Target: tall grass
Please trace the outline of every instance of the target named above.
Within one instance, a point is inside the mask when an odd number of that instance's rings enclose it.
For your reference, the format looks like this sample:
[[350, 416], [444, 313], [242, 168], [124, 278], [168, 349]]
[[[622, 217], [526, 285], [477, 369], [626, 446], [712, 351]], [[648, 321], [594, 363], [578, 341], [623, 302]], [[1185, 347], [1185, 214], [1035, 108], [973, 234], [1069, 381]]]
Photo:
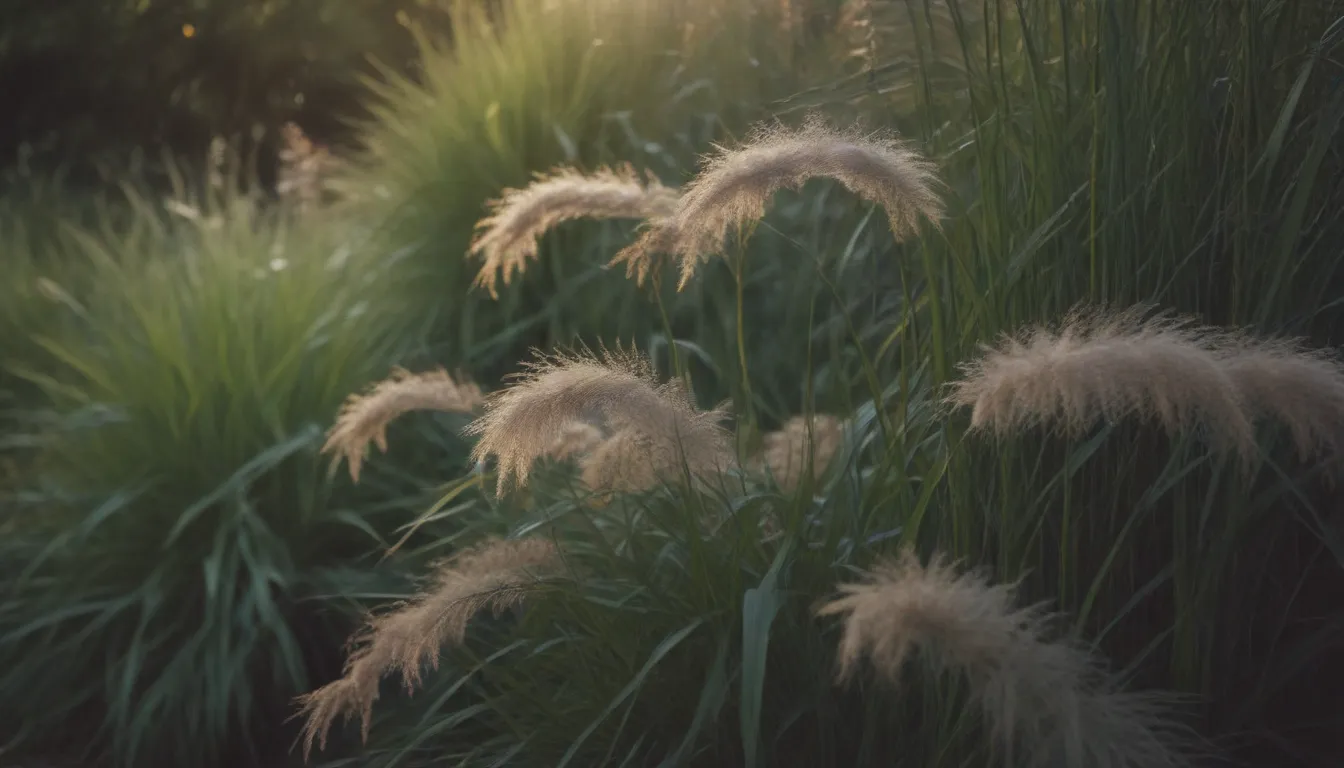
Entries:
[[[3, 559], [13, 566], [0, 611], [6, 731], [20, 738], [19, 746], [74, 751], [77, 759], [129, 765], [148, 761], [203, 765], [255, 762], [285, 751], [293, 731], [282, 726], [283, 703], [337, 658], [325, 649], [350, 628], [346, 595], [399, 582], [363, 558], [381, 548], [399, 520], [380, 514], [367, 498], [334, 496], [318, 454], [324, 426], [349, 391], [380, 375], [415, 347], [377, 266], [359, 256], [360, 231], [314, 212], [299, 220], [285, 210], [262, 210], [253, 198], [211, 190], [207, 196], [158, 202], [130, 192], [131, 225], [68, 229], [67, 267], [88, 286], [78, 306], [57, 306], [69, 317], [30, 328], [32, 353], [12, 362], [11, 372], [36, 390], [23, 401], [39, 451], [17, 498], [9, 500]], [[399, 504], [395, 494], [379, 501], [384, 511]]]
[[[791, 93], [830, 51], [824, 38], [812, 39], [802, 24], [790, 25], [780, 13], [789, 5], [765, 0], [705, 0], [602, 2], [504, 2], [494, 14], [463, 3], [454, 17], [452, 47], [422, 42], [423, 77], [418, 82], [389, 74], [386, 82], [375, 84], [374, 118], [361, 133], [366, 150], [341, 181], [355, 209], [380, 223], [378, 238], [386, 252], [406, 252], [407, 300], [432, 315], [439, 355], [486, 374], [502, 374], [534, 344], [569, 343], [577, 335], [644, 336], [659, 329], [659, 316], [644, 298], [624, 290], [620, 276], [603, 269], [611, 251], [629, 237], [634, 222], [575, 223], [541, 241], [539, 263], [496, 301], [484, 290], [468, 290], [482, 262], [468, 255], [475, 223], [486, 213], [486, 202], [561, 164], [586, 172], [626, 161], [674, 186], [693, 169], [694, 158], [710, 140], [732, 135], [763, 114], [769, 101]], [[617, 300], [609, 307], [593, 299]]]
[[[798, 234], [823, 217], [746, 233], [815, 260], [817, 277], [827, 278], [857, 260], [895, 277], [896, 299], [883, 303], [879, 278], [868, 301], [808, 309], [813, 323], [832, 326], [852, 351], [832, 396], [868, 398], [851, 405], [837, 471], [789, 490], [730, 474], [717, 486], [662, 488], [594, 508], [563, 471], [538, 477], [527, 494], [472, 502], [481, 534], [547, 537], [581, 576], [546, 588], [508, 621], [484, 622], [446, 654], [415, 709], [374, 718], [368, 755], [375, 764], [577, 764], [912, 765], [1020, 764], [1022, 742], [998, 738], [982, 679], [922, 676], [900, 692], [875, 684], [839, 690], [833, 684], [839, 629], [812, 616], [815, 602], [902, 545], [964, 557], [1071, 617], [1065, 635], [1114, 661], [1116, 674], [1089, 695], [1118, 709], [1052, 705], [1027, 714], [1071, 711], [1074, 725], [1153, 721], [1144, 707], [1124, 711], [1116, 684], [1188, 693], [1184, 712], [1223, 752], [1307, 764], [1332, 765], [1329, 739], [1339, 726], [1331, 692], [1312, 671], [1344, 637], [1337, 583], [1343, 567], [1330, 465], [1301, 459], [1280, 425], [1260, 423], [1248, 468], [1208, 450], [1183, 418], [1169, 434], [1141, 422], [1105, 421], [1105, 403], [1091, 402], [1097, 419], [1075, 436], [1019, 427], [991, 442], [937, 405], [983, 345], [1036, 324], [1058, 321], [1081, 302], [1124, 307], [1146, 301], [1217, 326], [1331, 341], [1337, 326], [1341, 232], [1338, 143], [1344, 96], [1330, 58], [1344, 36], [1344, 9], [1328, 3], [1298, 5], [1056, 2], [970, 3], [897, 0], [870, 5], [908, 17], [918, 45], [918, 111], [890, 118], [933, 157], [950, 187], [944, 231], [903, 247], [867, 231], [868, 217], [844, 243]], [[1140, 750], [1160, 730], [1075, 737], [1047, 765], [1164, 765], [1174, 753]], [[753, 378], [812, 336], [740, 309], [753, 306], [741, 290], [735, 349]], [[883, 604], [873, 616], [888, 622], [871, 642], [897, 644], [900, 618], [924, 604], [957, 613], [938, 601]], [[881, 114], [883, 80], [909, 68], [883, 69], [877, 40], [864, 108]], [[940, 77], [950, 23], [960, 58], [958, 88], [934, 88]], [[1264, 387], [1243, 384], [1237, 402], [1273, 412]], [[932, 640], [934, 666], [969, 669], [948, 646]], [[963, 601], [960, 614], [993, 622], [985, 602]], [[791, 379], [809, 400], [816, 382], [808, 366]], [[757, 406], [746, 386], [734, 390], [738, 415]], [[697, 275], [705, 284], [728, 277], [726, 270]], [[1069, 686], [1040, 688], [1067, 697]]]
[[[146, 216], [136, 230], [77, 236], [100, 290], [86, 302], [95, 321], [41, 339], [48, 367], [27, 367], [60, 420], [6, 562], [25, 562], [5, 597], [2, 686], [32, 731], [62, 736], [91, 721], [95, 745], [120, 760], [253, 761], [284, 748], [285, 697], [308, 689], [309, 735], [332, 740], [319, 760], [366, 765], [1168, 765], [1202, 751], [1175, 724], [1192, 723], [1224, 753], [1331, 766], [1330, 655], [1344, 635], [1335, 467], [1299, 457], [1287, 416], [1303, 425], [1301, 398], [1275, 414], [1264, 388], [1289, 362], [1333, 382], [1329, 352], [1303, 358], [1286, 342], [1239, 372], [1234, 404], [1266, 411], [1233, 459], [1208, 450], [1198, 429], [1208, 409], [1175, 410], [1166, 430], [1125, 417], [1152, 404], [1153, 382], [1113, 376], [1073, 399], [1073, 435], [1013, 424], [992, 441], [944, 400], [997, 362], [979, 346], [1060, 319], [1081, 302], [1125, 308], [1143, 301], [1255, 336], [1304, 335], [1317, 347], [1335, 338], [1341, 244], [1338, 136], [1344, 101], [1334, 61], [1344, 24], [1339, 4], [869, 0], [828, 19], [824, 3], [504, 3], [501, 16], [461, 9], [453, 49], [424, 45], [425, 83], [389, 80], [364, 154], [341, 178], [346, 203], [304, 225], [205, 206]], [[759, 200], [682, 291], [656, 281], [651, 294], [602, 265], [633, 240], [629, 225], [570, 223], [542, 237], [536, 261], [494, 300], [472, 287], [471, 232], [487, 201], [562, 163], [587, 171], [627, 161], [678, 184], [713, 137], [733, 148], [750, 120], [820, 106], [841, 126], [856, 116], [901, 133], [946, 181], [943, 227], [898, 244], [878, 209], [825, 180]], [[562, 362], [487, 400], [470, 473], [458, 417], [443, 415], [436, 452], [392, 430], [390, 459], [371, 460], [339, 497], [322, 477], [317, 448], [344, 395], [412, 360], [418, 329], [428, 326], [439, 360], [490, 384], [531, 346], [636, 337], [651, 359], [614, 376]], [[386, 540], [408, 474], [427, 465], [452, 479], [409, 531], [441, 527], [364, 575], [348, 565]], [[824, 83], [780, 41], [835, 22], [861, 42], [843, 78]], [[740, 462], [718, 461], [720, 435], [693, 457], [669, 449], [660, 424], [696, 424], [728, 396]], [[373, 620], [343, 679], [335, 667], [347, 598], [374, 607], [401, 596], [412, 602]], [[439, 569], [427, 590], [390, 581], [426, 556], [502, 537]], [[1019, 407], [1057, 403], [1042, 377], [996, 392]], [[540, 580], [497, 554], [520, 549], [564, 576]], [[368, 717], [365, 748], [330, 722], [344, 713]], [[386, 669], [418, 687], [413, 697], [376, 696]], [[981, 568], [974, 576], [952, 571], [934, 551]]]

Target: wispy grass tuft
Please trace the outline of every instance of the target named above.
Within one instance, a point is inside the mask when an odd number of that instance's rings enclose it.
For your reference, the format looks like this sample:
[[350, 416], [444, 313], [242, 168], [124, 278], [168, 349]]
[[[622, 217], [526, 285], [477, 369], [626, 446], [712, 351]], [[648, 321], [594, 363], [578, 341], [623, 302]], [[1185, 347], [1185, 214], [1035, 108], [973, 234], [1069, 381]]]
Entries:
[[333, 470], [343, 458], [347, 460], [351, 479], [358, 483], [362, 463], [370, 440], [383, 452], [387, 451], [386, 429], [389, 423], [407, 412], [422, 410], [462, 413], [471, 413], [484, 402], [482, 392], [476, 384], [467, 380], [456, 380], [442, 368], [417, 374], [397, 367], [390, 377], [373, 386], [367, 393], [351, 395], [342, 406], [336, 422], [328, 432], [322, 452], [335, 454], [332, 463]]
[[476, 276], [475, 284], [486, 289], [493, 298], [498, 298], [497, 279], [508, 285], [514, 272], [523, 273], [528, 259], [537, 256], [538, 239], [544, 232], [562, 222], [581, 218], [604, 219], [659, 219], [671, 213], [677, 202], [677, 190], [663, 186], [652, 172], [647, 172], [642, 183], [633, 165], [627, 164], [615, 169], [603, 168], [586, 175], [565, 166], [548, 173], [539, 173], [531, 184], [520, 189], [506, 189], [500, 197], [486, 203], [493, 213], [477, 223], [478, 234], [470, 246], [470, 253], [481, 256], [485, 262]]
[[840, 681], [852, 680], [865, 658], [889, 683], [899, 683], [906, 663], [918, 652], [933, 668], [964, 674], [992, 732], [1009, 757], [1023, 748], [1028, 765], [1113, 766], [1158, 768], [1188, 764], [1164, 721], [1171, 716], [1151, 698], [1114, 691], [1085, 648], [1048, 637], [1048, 615], [1040, 605], [1017, 607], [1014, 584], [991, 585], [983, 575], [962, 571], [938, 554], [925, 566], [910, 549], [894, 560], [877, 564], [860, 582], [841, 585], [842, 596], [818, 608], [818, 615], [843, 615], [843, 631], [838, 652]]
[[967, 376], [949, 386], [948, 404], [972, 407], [971, 428], [1005, 434], [1038, 424], [1056, 425], [1077, 436], [1103, 419], [1112, 423], [1131, 416], [1154, 419], [1170, 433], [1196, 432], [1208, 435], [1216, 447], [1234, 450], [1249, 462], [1258, 454], [1254, 428], [1257, 417], [1275, 417], [1289, 428], [1301, 457], [1336, 448], [1344, 434], [1344, 366], [1323, 350], [1308, 350], [1299, 339], [1258, 339], [1245, 332], [1197, 325], [1192, 319], [1152, 313], [1150, 307], [1140, 306], [1118, 311], [1087, 309], [1074, 311], [1055, 331], [1039, 327], [1005, 338], [997, 348], [986, 347], [981, 358], [962, 365]]
[[634, 275], [641, 285], [655, 265], [655, 257], [663, 252], [679, 257], [681, 270], [679, 288], [685, 287], [701, 262], [720, 252], [731, 228], [761, 219], [773, 195], [783, 188], [799, 189], [809, 179], [820, 177], [834, 178], [859, 197], [885, 207], [892, 231], [898, 240], [917, 232], [920, 219], [928, 219], [937, 226], [944, 208], [935, 190], [935, 166], [893, 135], [834, 129], [819, 114], [811, 114], [797, 130], [781, 125], [756, 125], [745, 144], [735, 150], [721, 146], [703, 161], [699, 175], [685, 186], [673, 214], [652, 224], [636, 242], [619, 252], [611, 264], [627, 264], [627, 275]]
[[323, 749], [332, 722], [341, 715], [348, 722], [357, 712], [361, 718], [363, 739], [367, 740], [373, 703], [378, 699], [380, 679], [389, 672], [399, 672], [408, 693], [412, 693], [421, 682], [421, 669], [426, 664], [437, 670], [440, 648], [447, 643], [462, 644], [471, 618], [488, 607], [497, 615], [521, 603], [526, 595], [563, 567], [558, 550], [550, 540], [533, 538], [513, 540], [490, 540], [461, 552], [438, 567], [431, 588], [387, 613], [371, 617], [364, 632], [351, 640], [357, 647], [347, 658], [343, 678], [298, 698], [301, 716], [306, 718], [303, 734], [305, 760], [310, 754], [314, 741]]
[[[725, 469], [731, 458], [729, 435], [719, 423], [725, 414], [717, 410], [698, 411], [680, 379], [659, 383], [649, 360], [636, 351], [618, 350], [595, 354], [587, 350], [572, 354], [538, 355], [508, 388], [492, 393], [485, 402], [485, 414], [466, 428], [466, 434], [480, 437], [471, 455], [478, 462], [495, 455], [498, 462], [497, 492], [502, 493], [511, 481], [525, 486], [533, 461], [547, 454], [561, 432], [576, 420], [588, 421], [640, 449], [656, 473], [679, 473], [683, 459], [696, 477]], [[592, 466], [590, 477], [612, 477]]]

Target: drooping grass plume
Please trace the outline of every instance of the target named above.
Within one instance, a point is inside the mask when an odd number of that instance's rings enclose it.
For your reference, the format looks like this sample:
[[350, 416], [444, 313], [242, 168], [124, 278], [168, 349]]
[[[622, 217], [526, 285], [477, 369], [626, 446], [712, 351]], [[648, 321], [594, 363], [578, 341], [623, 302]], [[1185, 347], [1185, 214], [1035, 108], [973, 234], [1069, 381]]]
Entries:
[[405, 413], [418, 410], [433, 410], [446, 412], [471, 413], [483, 402], [483, 394], [477, 385], [465, 379], [456, 380], [442, 368], [420, 373], [413, 373], [397, 367], [390, 377], [376, 384], [367, 393], [351, 395], [341, 408], [336, 422], [329, 431], [322, 452], [334, 452], [333, 469], [343, 458], [348, 461], [350, 476], [357, 483], [368, 443], [372, 440], [383, 453], [387, 451], [386, 428], [389, 423]]
[[587, 421], [574, 421], [562, 428], [546, 453], [551, 458], [561, 461], [588, 455], [608, 438], [600, 429]]
[[837, 417], [826, 414], [817, 414], [810, 417], [794, 416], [784, 423], [779, 430], [768, 433], [763, 437], [763, 447], [756, 461], [757, 465], [771, 474], [782, 489], [794, 490], [805, 476], [820, 477], [829, 466], [843, 441], [843, 422]]
[[716, 148], [718, 152], [705, 158], [699, 175], [685, 187], [673, 213], [651, 224], [638, 240], [617, 254], [610, 264], [624, 264], [641, 285], [655, 265], [655, 256], [665, 253], [679, 257], [681, 269], [679, 289], [686, 285], [699, 263], [720, 252], [731, 227], [761, 219], [772, 196], [782, 188], [800, 188], [809, 178], [824, 177], [834, 178], [859, 197], [885, 207], [893, 233], [899, 239], [916, 232], [921, 217], [937, 224], [944, 208], [935, 190], [935, 166], [891, 134], [864, 134], [855, 129], [841, 131], [831, 128], [820, 115], [812, 114], [798, 130], [779, 125], [758, 125], [740, 149]]
[[532, 184], [520, 189], [506, 189], [500, 197], [487, 203], [492, 213], [477, 223], [478, 234], [470, 245], [469, 253], [483, 257], [484, 263], [475, 280], [475, 284], [488, 290], [493, 298], [498, 298], [497, 281], [501, 278], [507, 286], [514, 272], [523, 273], [528, 259], [537, 255], [539, 237], [547, 230], [564, 221], [581, 218], [612, 219], [616, 218], [657, 219], [671, 213], [677, 201], [677, 190], [663, 186], [651, 172], [642, 181], [632, 166], [628, 164], [615, 169], [604, 167], [585, 175], [572, 168], [560, 167], [547, 174], [538, 174]]
[[1275, 418], [1287, 428], [1300, 458], [1306, 460], [1311, 456], [1338, 452], [1344, 439], [1344, 365], [1327, 350], [1306, 348], [1301, 340], [1290, 339], [1252, 340], [1242, 337], [1232, 339], [1226, 352], [1225, 370], [1241, 393], [1253, 416]]
[[1101, 420], [1115, 422], [1128, 417], [1155, 418], [1171, 434], [1200, 429], [1219, 447], [1234, 449], [1248, 459], [1256, 453], [1254, 435], [1243, 392], [1228, 365], [1228, 334], [1165, 315], [1150, 315], [1147, 307], [1135, 307], [1122, 311], [1076, 310], [1056, 329], [1038, 327], [1005, 339], [997, 348], [985, 347], [983, 358], [960, 365], [966, 377], [950, 386], [949, 405], [972, 407], [971, 428], [1006, 434], [1037, 424], [1060, 426], [1068, 433], [1079, 434]]
[[679, 464], [680, 458], [676, 451], [676, 442], [656, 440], [634, 429], [625, 429], [614, 434], [599, 444], [580, 462], [581, 482], [594, 493], [594, 501], [599, 504], [607, 503], [614, 494], [639, 492], [653, 488]]
[[323, 749], [332, 723], [339, 715], [347, 722], [358, 714], [361, 720], [362, 736], [367, 741], [373, 703], [378, 699], [379, 680], [388, 672], [399, 672], [409, 694], [419, 685], [424, 664], [437, 669], [440, 650], [445, 644], [462, 644], [469, 621], [480, 611], [488, 607], [497, 615], [520, 603], [527, 594], [564, 569], [561, 557], [553, 542], [544, 539], [530, 538], [513, 540], [490, 539], [440, 564], [430, 589], [383, 614], [372, 616], [364, 630], [351, 639], [354, 650], [349, 654], [342, 678], [298, 698], [299, 716], [307, 718], [303, 730], [304, 755], [307, 760], [315, 741]]
[[859, 582], [840, 585], [841, 596], [818, 608], [818, 615], [843, 615], [843, 628], [838, 653], [838, 680], [852, 679], [865, 659], [890, 684], [899, 684], [905, 663], [917, 654], [936, 670], [963, 674], [996, 742], [1012, 756], [1023, 751], [1029, 765], [1153, 768], [1186, 765], [1172, 727], [1164, 724], [1169, 716], [1153, 697], [1116, 691], [1085, 648], [1063, 641], [1051, 641], [1046, 633], [1049, 616], [1040, 606], [1017, 607], [1015, 584], [991, 585], [983, 575], [959, 570], [939, 554], [926, 567], [908, 548], [895, 560], [880, 563]]
[[498, 462], [497, 492], [501, 494], [511, 481], [524, 486], [533, 462], [549, 450], [563, 430], [575, 420], [601, 425], [609, 435], [627, 433], [641, 441], [655, 461], [654, 471], [661, 475], [679, 473], [684, 459], [693, 476], [703, 477], [725, 468], [732, 458], [728, 434], [720, 423], [723, 415], [719, 410], [698, 411], [679, 378], [660, 384], [648, 359], [635, 351], [618, 350], [613, 352], [603, 349], [599, 355], [587, 350], [571, 354], [544, 355], [539, 353], [512, 385], [487, 397], [484, 414], [466, 428], [466, 434], [480, 436], [471, 457], [478, 462], [495, 455]]
[[1287, 427], [1301, 458], [1338, 449], [1344, 436], [1344, 365], [1326, 351], [1307, 349], [1299, 339], [1259, 339], [1243, 331], [1195, 325], [1191, 319], [1151, 314], [1145, 306], [1113, 312], [1097, 309], [1074, 311], [1057, 330], [1037, 328], [1004, 340], [997, 348], [985, 348], [984, 357], [962, 366], [966, 378], [952, 385], [947, 401], [954, 406], [972, 406], [971, 429], [989, 429], [1002, 434], [1035, 424], [1055, 424], [1076, 435], [1102, 419], [1113, 422], [1126, 417], [1155, 418], [1170, 434], [1196, 429], [1210, 436], [1217, 447], [1234, 449], [1248, 462], [1256, 456], [1254, 422], [1272, 417]]

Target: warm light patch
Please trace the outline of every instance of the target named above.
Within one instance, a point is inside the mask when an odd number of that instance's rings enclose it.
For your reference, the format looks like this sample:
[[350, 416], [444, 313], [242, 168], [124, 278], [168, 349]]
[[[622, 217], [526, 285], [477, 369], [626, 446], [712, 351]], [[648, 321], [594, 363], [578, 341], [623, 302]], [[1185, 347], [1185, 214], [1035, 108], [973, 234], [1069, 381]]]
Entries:
[[182, 27], [182, 33], [185, 38], [193, 38], [196, 34], [196, 28], [191, 23], [185, 23]]

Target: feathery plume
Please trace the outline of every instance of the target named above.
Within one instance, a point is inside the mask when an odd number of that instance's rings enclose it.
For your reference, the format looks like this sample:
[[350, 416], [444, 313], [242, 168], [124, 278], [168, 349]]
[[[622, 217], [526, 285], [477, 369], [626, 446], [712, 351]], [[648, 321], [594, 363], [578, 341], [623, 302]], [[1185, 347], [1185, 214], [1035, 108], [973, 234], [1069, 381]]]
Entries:
[[617, 169], [601, 168], [587, 176], [571, 168], [557, 168], [549, 174], [537, 174], [532, 184], [520, 189], [506, 189], [501, 197], [487, 203], [492, 214], [477, 223], [478, 234], [469, 247], [469, 253], [482, 256], [484, 263], [475, 280], [475, 284], [486, 289], [493, 298], [498, 298], [497, 281], [502, 274], [503, 284], [508, 285], [514, 272], [523, 273], [529, 258], [536, 257], [539, 237], [547, 230], [564, 221], [580, 218], [612, 219], [617, 218], [656, 219], [671, 213], [677, 198], [676, 190], [663, 186], [651, 172], [642, 184], [632, 165], [627, 164]]
[[828, 467], [843, 441], [843, 422], [835, 416], [817, 413], [811, 417], [793, 416], [777, 431], [767, 433], [763, 438], [763, 447], [756, 464], [769, 472], [783, 490], [794, 490], [805, 476], [820, 477]]
[[599, 505], [607, 503], [615, 494], [640, 492], [653, 488], [679, 465], [680, 457], [676, 452], [676, 444], [668, 441], [657, 441], [634, 429], [624, 429], [603, 441], [580, 462], [581, 480], [588, 489], [594, 492], [594, 502]]
[[1300, 339], [1256, 338], [1243, 331], [1197, 326], [1190, 320], [1161, 315], [1146, 317], [1150, 309], [1141, 306], [1110, 313], [1098, 309], [1074, 311], [1057, 332], [1036, 328], [988, 349], [981, 359], [962, 366], [967, 377], [951, 386], [948, 404], [972, 407], [972, 429], [991, 429], [1002, 434], [1036, 423], [1061, 423], [1066, 431], [1077, 434], [1101, 419], [1115, 421], [1131, 415], [1156, 418], [1170, 434], [1199, 428], [1211, 436], [1216, 446], [1233, 448], [1248, 462], [1256, 457], [1254, 422], [1272, 417], [1287, 427], [1300, 457], [1339, 451], [1344, 437], [1344, 364], [1324, 350], [1307, 349]]
[[585, 421], [573, 421], [562, 428], [546, 452], [549, 457], [558, 461], [564, 461], [572, 458], [585, 456], [589, 454], [607, 439], [601, 429]]
[[936, 179], [934, 166], [895, 137], [881, 134], [866, 135], [852, 129], [843, 133], [830, 127], [815, 113], [796, 131], [782, 126], [758, 125], [743, 147], [733, 150], [716, 146], [717, 153], [704, 159], [699, 175], [685, 187], [672, 214], [652, 223], [636, 242], [619, 252], [610, 264], [626, 263], [627, 276], [635, 275], [640, 285], [654, 267], [654, 256], [663, 252], [680, 258], [681, 274], [679, 290], [690, 280], [700, 262], [719, 252], [730, 227], [763, 218], [767, 203], [780, 188], [799, 188], [813, 177], [831, 177], [862, 198], [885, 207], [893, 233], [899, 240], [916, 231], [921, 216], [937, 224], [944, 208], [933, 188]]
[[1324, 350], [1306, 348], [1300, 339], [1253, 340], [1243, 336], [1230, 338], [1224, 369], [1237, 386], [1253, 416], [1277, 418], [1288, 430], [1300, 458], [1305, 460], [1314, 454], [1338, 453], [1344, 438], [1344, 364]]
[[434, 410], [446, 412], [470, 413], [483, 402], [482, 392], [476, 384], [466, 380], [456, 381], [442, 368], [417, 374], [397, 367], [389, 378], [376, 384], [365, 393], [351, 395], [343, 405], [322, 449], [323, 453], [334, 452], [332, 467], [336, 467], [344, 457], [348, 462], [350, 475], [357, 483], [368, 442], [373, 441], [382, 453], [387, 451], [386, 426], [404, 413], [417, 410]]
[[954, 406], [972, 406], [971, 429], [992, 429], [1000, 435], [1039, 423], [1061, 425], [1067, 432], [1078, 434], [1102, 419], [1112, 422], [1131, 416], [1157, 419], [1170, 434], [1203, 428], [1218, 447], [1230, 447], [1248, 459], [1256, 454], [1253, 428], [1246, 411], [1244, 395], [1227, 366], [1227, 356], [1221, 349], [1229, 336], [1214, 329], [1194, 326], [1187, 320], [1160, 315], [1145, 318], [1147, 307], [1137, 307], [1122, 311], [1075, 310], [1057, 331], [1037, 327], [1015, 337], [1006, 337], [998, 348], [985, 347], [982, 359], [960, 365], [966, 378], [951, 385], [947, 402]]
[[960, 572], [940, 554], [925, 567], [908, 548], [896, 560], [880, 563], [859, 582], [839, 586], [842, 596], [818, 608], [818, 615], [844, 615], [838, 655], [840, 681], [851, 679], [864, 658], [891, 684], [898, 684], [904, 664], [917, 652], [937, 669], [959, 672], [967, 679], [997, 742], [1011, 753], [1020, 743], [1029, 754], [1031, 765], [1156, 767], [1185, 765], [1155, 697], [1116, 692], [1086, 649], [1063, 641], [1049, 641], [1045, 633], [1049, 616], [1040, 606], [1016, 607], [1015, 584], [992, 585], [980, 573]]
[[607, 434], [636, 433], [657, 462], [656, 469], [660, 474], [680, 471], [682, 456], [695, 476], [704, 476], [725, 467], [731, 456], [727, 433], [720, 424], [721, 411], [698, 412], [679, 379], [658, 383], [649, 360], [635, 351], [625, 352], [619, 348], [614, 352], [603, 349], [600, 356], [586, 350], [570, 355], [538, 355], [512, 385], [487, 397], [484, 414], [466, 428], [465, 434], [480, 436], [471, 456], [477, 462], [493, 455], [498, 459], [498, 494], [512, 481], [524, 486], [532, 463], [552, 446], [561, 430], [573, 421], [602, 422]]
[[520, 603], [526, 594], [539, 588], [544, 578], [561, 573], [564, 565], [554, 543], [543, 539], [530, 538], [514, 540], [490, 539], [440, 564], [429, 590], [383, 614], [371, 617], [365, 629], [351, 640], [354, 649], [348, 656], [342, 678], [296, 699], [300, 707], [298, 715], [306, 718], [303, 733], [305, 761], [315, 743], [323, 750], [332, 722], [340, 715], [346, 722], [359, 714], [362, 738], [367, 741], [373, 704], [377, 700], [380, 679], [389, 672], [399, 672], [409, 694], [420, 684], [423, 665], [437, 669], [440, 648], [447, 643], [462, 644], [470, 618], [487, 607], [497, 615]]

